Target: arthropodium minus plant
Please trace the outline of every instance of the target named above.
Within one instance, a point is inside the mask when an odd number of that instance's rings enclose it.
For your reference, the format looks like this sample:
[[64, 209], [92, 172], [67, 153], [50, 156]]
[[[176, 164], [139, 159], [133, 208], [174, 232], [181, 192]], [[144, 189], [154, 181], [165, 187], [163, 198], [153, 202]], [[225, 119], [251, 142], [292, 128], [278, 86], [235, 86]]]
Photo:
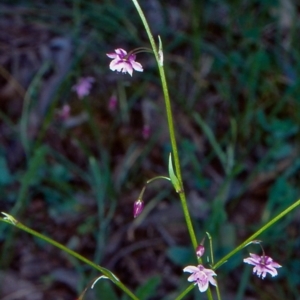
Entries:
[[[172, 170], [170, 178], [165, 178], [171, 181], [180, 198], [189, 233], [193, 247], [196, 251], [198, 259], [198, 264], [185, 267], [184, 272], [192, 273], [187, 280], [198, 286], [200, 292], [206, 291], [209, 299], [214, 299], [209, 288], [209, 283], [217, 288], [217, 296], [220, 300], [218, 289], [218, 285], [214, 277], [217, 275], [215, 271], [235, 254], [251, 243], [254, 243], [256, 237], [273, 225], [273, 224], [300, 205], [300, 200], [295, 202], [266, 224], [245, 241], [221, 259], [216, 263], [212, 263], [211, 268], [205, 268], [201, 260], [205, 249], [203, 244], [198, 245], [191, 220], [182, 181], [179, 161], [174, 129], [170, 98], [169, 97], [168, 88], [163, 67], [164, 63], [161, 41], [158, 50], [146, 19], [139, 5], [137, 0], [132, 0], [139, 14], [147, 32], [158, 66], [160, 76], [165, 100], [170, 137], [172, 148], [172, 157], [174, 157], [175, 167], [175, 171]], [[23, 230], [53, 245], [85, 263], [89, 265], [103, 275], [99, 276], [92, 285], [92, 288], [98, 280], [108, 278], [128, 295], [131, 299], [138, 300], [138, 297], [133, 294], [115, 275], [108, 270], [94, 263], [68, 248], [27, 227], [10, 215], [6, 213], [2, 213], [4, 216], [0, 221], [6, 222]], [[143, 69], [141, 64], [135, 61], [137, 51], [132, 51], [128, 53], [124, 50], [119, 48], [113, 53], [106, 54], [114, 60], [109, 64], [111, 70], [130, 74], [132, 77], [133, 69], [142, 73]], [[250, 257], [244, 259], [244, 262], [255, 266], [253, 272], [264, 278], [268, 272], [273, 276], [277, 276], [277, 269], [282, 267], [270, 257], [265, 255], [264, 251], [262, 256], [250, 253]], [[89, 77], [86, 81], [80, 80], [73, 88], [77, 93], [79, 98], [86, 96], [90, 91], [93, 80]], [[141, 195], [134, 205], [134, 216], [140, 213], [143, 207], [143, 202]], [[175, 299], [182, 299], [190, 289], [190, 286]]]

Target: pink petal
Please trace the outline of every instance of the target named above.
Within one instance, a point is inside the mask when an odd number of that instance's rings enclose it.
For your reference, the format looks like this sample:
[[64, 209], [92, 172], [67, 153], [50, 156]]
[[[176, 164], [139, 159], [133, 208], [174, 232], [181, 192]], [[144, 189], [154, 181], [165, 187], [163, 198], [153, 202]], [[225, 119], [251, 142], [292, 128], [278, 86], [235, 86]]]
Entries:
[[133, 61], [132, 60], [131, 64], [134, 70], [141, 72], [143, 72], [143, 68], [141, 64], [137, 62]]
[[119, 56], [124, 57], [128, 54], [127, 53], [124, 49], [120, 48], [116, 49], [115, 50], [115, 51]]
[[200, 283], [198, 283], [198, 287], [200, 291], [201, 292], [205, 292], [208, 288], [208, 284], [209, 286], [208, 282], [208, 280], [204, 285]]
[[186, 272], [192, 273], [199, 272], [199, 271], [198, 267], [194, 266], [188, 266], [184, 268], [183, 271]]
[[113, 59], [119, 56], [115, 53], [108, 53], [106, 54], [109, 58], [113, 58]]

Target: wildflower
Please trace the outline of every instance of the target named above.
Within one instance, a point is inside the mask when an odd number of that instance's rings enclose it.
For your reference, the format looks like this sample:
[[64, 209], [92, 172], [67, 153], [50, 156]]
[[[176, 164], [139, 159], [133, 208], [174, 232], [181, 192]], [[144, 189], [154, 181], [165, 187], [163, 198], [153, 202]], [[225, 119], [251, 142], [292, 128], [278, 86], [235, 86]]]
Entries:
[[67, 104], [65, 104], [61, 109], [56, 112], [58, 118], [63, 121], [67, 120], [70, 116], [71, 109], [69, 105]]
[[150, 137], [151, 131], [151, 129], [149, 125], [145, 124], [144, 124], [143, 128], [142, 133], [143, 138], [146, 140]]
[[202, 257], [205, 251], [205, 247], [201, 244], [197, 246], [196, 250], [196, 254], [198, 258]]
[[201, 292], [205, 292], [208, 288], [210, 282], [214, 286], [218, 285], [213, 277], [213, 276], [217, 276], [215, 272], [213, 270], [204, 268], [201, 264], [197, 266], [188, 266], [183, 269], [184, 272], [187, 272], [192, 273], [188, 279], [189, 282], [194, 282], [195, 286], [197, 284], [200, 291]]
[[253, 270], [253, 273], [257, 273], [257, 276], [262, 278], [263, 280], [268, 272], [269, 273], [270, 273], [273, 277], [277, 275], [278, 273], [276, 269], [282, 267], [270, 257], [265, 255], [261, 256], [254, 254], [250, 253], [250, 257], [247, 258], [243, 260], [244, 262], [255, 266]]
[[111, 111], [112, 112], [116, 110], [117, 104], [117, 97], [114, 95], [112, 95], [109, 100], [108, 108], [110, 112]]
[[110, 66], [109, 66], [112, 71], [116, 71], [126, 73], [126, 72], [130, 74], [132, 77], [133, 69], [137, 71], [142, 72], [143, 68], [141, 64], [135, 61], [136, 57], [136, 55], [132, 53], [127, 54], [127, 53], [124, 49], [118, 48], [119, 49], [115, 49], [115, 53], [108, 53], [107, 55], [108, 57], [113, 59], [110, 64]]
[[94, 78], [89, 76], [90, 77], [83, 77], [78, 80], [77, 84], [72, 87], [72, 91], [73, 89], [77, 94], [79, 98], [80, 99], [81, 99], [86, 96], [89, 95], [92, 84], [95, 80]]
[[134, 218], [135, 218], [140, 215], [144, 207], [144, 202], [142, 200], [138, 199], [138, 200], [134, 202], [134, 206], [133, 211]]

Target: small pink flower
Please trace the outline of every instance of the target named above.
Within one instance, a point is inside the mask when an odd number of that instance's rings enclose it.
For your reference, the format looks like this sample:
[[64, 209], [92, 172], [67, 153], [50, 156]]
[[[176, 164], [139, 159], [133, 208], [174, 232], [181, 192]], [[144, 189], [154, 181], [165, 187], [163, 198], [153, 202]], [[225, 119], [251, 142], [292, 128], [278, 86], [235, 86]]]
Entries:
[[114, 95], [112, 95], [109, 100], [109, 102], [108, 107], [109, 111], [114, 112], [116, 110], [117, 104], [118, 100], [117, 102], [117, 97]]
[[151, 129], [149, 125], [145, 124], [143, 127], [142, 134], [143, 138], [146, 140], [150, 137], [151, 131]]
[[67, 120], [70, 116], [71, 109], [69, 105], [67, 104], [66, 104], [59, 110], [57, 110], [56, 114], [59, 119], [63, 121]]
[[204, 268], [201, 264], [197, 266], [188, 266], [183, 269], [184, 272], [188, 272], [193, 274], [189, 276], [188, 281], [190, 282], [194, 282], [195, 286], [197, 284], [200, 291], [201, 292], [205, 292], [208, 288], [210, 282], [214, 286], [218, 285], [213, 277], [213, 276], [217, 276], [215, 272], [213, 270]]
[[278, 273], [276, 269], [282, 267], [270, 257], [265, 255], [261, 256], [254, 254], [250, 253], [250, 257], [247, 258], [243, 260], [244, 262], [255, 266], [253, 270], [254, 275], [256, 273], [259, 278], [260, 276], [263, 280], [268, 272], [269, 273], [270, 273], [273, 277], [277, 275]]
[[77, 84], [72, 87], [72, 90], [76, 92], [78, 96], [79, 99], [81, 99], [86, 96], [89, 95], [92, 85], [92, 83], [96, 80], [92, 77], [83, 77], [78, 80]]
[[108, 53], [107, 55], [108, 57], [113, 59], [110, 64], [110, 66], [109, 66], [112, 71], [116, 71], [126, 73], [126, 72], [130, 74], [132, 77], [133, 69], [140, 72], [143, 72], [143, 68], [141, 64], [135, 61], [137, 55], [133, 54], [127, 54], [127, 53], [124, 49], [118, 48], [119, 49], [115, 49], [115, 53]]
[[134, 206], [133, 211], [134, 218], [135, 218], [140, 215], [144, 207], [144, 202], [142, 200], [138, 199], [138, 200], [134, 202]]

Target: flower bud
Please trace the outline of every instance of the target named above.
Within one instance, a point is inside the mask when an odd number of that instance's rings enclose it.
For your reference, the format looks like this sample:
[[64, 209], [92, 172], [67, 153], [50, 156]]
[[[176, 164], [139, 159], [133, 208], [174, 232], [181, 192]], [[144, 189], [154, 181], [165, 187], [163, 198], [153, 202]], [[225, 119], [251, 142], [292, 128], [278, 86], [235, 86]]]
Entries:
[[150, 126], [146, 124], [143, 126], [142, 135], [145, 140], [146, 140], [150, 137], [151, 131]]
[[201, 244], [197, 246], [196, 250], [196, 254], [198, 258], [202, 257], [205, 251], [205, 247]]
[[109, 111], [114, 112], [116, 110], [117, 104], [118, 101], [116, 96], [114, 95], [112, 95], [109, 100], [109, 102], [108, 107]]
[[140, 215], [144, 207], [144, 202], [142, 200], [138, 199], [138, 200], [134, 202], [133, 212], [134, 218], [135, 218]]

